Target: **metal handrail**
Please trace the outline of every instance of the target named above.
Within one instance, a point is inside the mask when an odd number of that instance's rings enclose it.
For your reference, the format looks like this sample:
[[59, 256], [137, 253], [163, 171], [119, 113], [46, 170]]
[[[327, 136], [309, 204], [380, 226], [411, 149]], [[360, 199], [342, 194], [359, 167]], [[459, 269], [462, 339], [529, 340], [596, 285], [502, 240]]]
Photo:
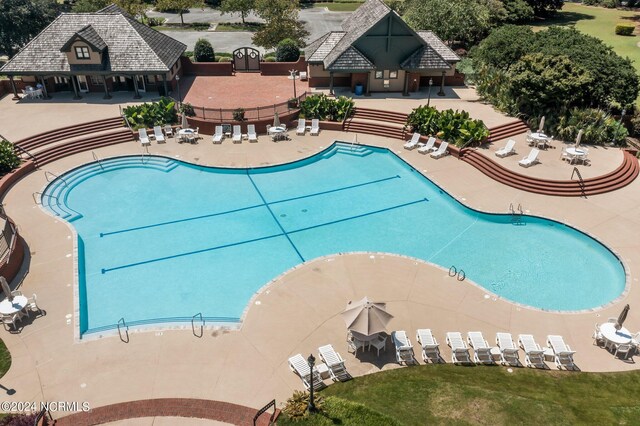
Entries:
[[60, 179], [66, 185], [64, 186], [68, 186], [68, 185], [65, 179], [60, 176], [59, 176], [54, 173], [49, 171], [45, 171], [44, 173], [45, 175], [45, 179], [49, 182], [53, 181], [49, 179], [49, 175], [54, 177], [54, 179]]
[[586, 197], [585, 190], [585, 186], [584, 181], [578, 168], [574, 166], [571, 176], [572, 181], [574, 177], [574, 174], [578, 176], [578, 180], [580, 187], [581, 191], [581, 195]]
[[14, 148], [17, 148], [17, 150], [25, 154], [34, 161], [35, 165], [38, 166], [38, 162], [36, 156], [31, 153], [27, 150], [16, 143], [13, 143]]
[[[205, 323], [203, 318], [202, 313], [197, 313], [192, 317], [191, 321], [192, 325], [192, 329], [194, 336], [200, 338], [203, 336], [203, 332]], [[199, 316], [200, 318], [200, 334], [199, 336], [196, 332], [195, 325], [195, 319]]]
[[[117, 327], [120, 339], [125, 343], [129, 343], [129, 338], [128, 327], [123, 317], [118, 321], [118, 323]], [[126, 340], [123, 337], [121, 329], [121, 324], [124, 329]]]
[[473, 142], [474, 140], [475, 139], [471, 138], [463, 144], [459, 149], [461, 152], [462, 150], [462, 149], [466, 148], [469, 144]]
[[276, 413], [276, 401], [274, 398], [273, 400], [257, 411], [257, 412], [253, 419], [253, 425], [256, 426], [259, 418], [262, 414], [266, 412], [269, 408], [273, 407], [274, 411], [271, 415], [269, 421], [269, 425], [273, 424], [274, 417]]
[[448, 274], [451, 277], [456, 276], [458, 272], [455, 266], [452, 265], [449, 269]]
[[96, 152], [92, 151], [92, 155], [95, 161], [97, 161], [102, 171], [103, 170], [104, 170], [101, 160], [95, 153]]
[[8, 248], [6, 261], [3, 263], [8, 264], [9, 264], [11, 255], [15, 246], [17, 240], [18, 234], [17, 228], [16, 227], [12, 220], [10, 220], [7, 216], [6, 220], [8, 221], [11, 226], [13, 233], [12, 238], [11, 240]]
[[[245, 120], [262, 120], [274, 117], [275, 114], [269, 114], [263, 115], [261, 112], [271, 111], [281, 113], [289, 112], [292, 108], [289, 108], [289, 101], [285, 101], [277, 104], [247, 108], [240, 107], [240, 108], [225, 109], [219, 108], [207, 108], [203, 106], [193, 106], [195, 112], [197, 117], [202, 119], [222, 122], [229, 121], [233, 121], [233, 112], [239, 109], [244, 110]], [[309, 93], [305, 91], [301, 95], [297, 97], [298, 101], [298, 105], [307, 97]], [[249, 116], [254, 114], [255, 112], [255, 117]]]
[[42, 408], [34, 420], [34, 426], [37, 426], [42, 419], [43, 419], [45, 415], [48, 415], [48, 420], [51, 420], [51, 414], [48, 408]]
[[464, 270], [460, 269], [457, 274], [456, 279], [459, 281], [464, 281], [466, 277], [466, 272], [465, 274]]

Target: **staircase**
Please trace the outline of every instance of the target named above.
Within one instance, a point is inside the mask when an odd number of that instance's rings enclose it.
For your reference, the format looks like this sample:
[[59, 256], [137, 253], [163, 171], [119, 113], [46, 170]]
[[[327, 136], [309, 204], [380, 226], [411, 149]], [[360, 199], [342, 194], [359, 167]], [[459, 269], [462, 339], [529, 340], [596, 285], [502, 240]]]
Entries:
[[587, 196], [610, 192], [628, 185], [640, 174], [640, 166], [635, 156], [628, 151], [624, 151], [623, 162], [618, 168], [607, 174], [583, 180], [579, 179], [562, 181], [537, 178], [523, 175], [506, 168], [473, 149], [462, 149], [461, 159], [475, 167], [486, 175], [499, 182], [512, 187], [529, 192], [547, 195], [560, 196]]
[[407, 114], [395, 112], [377, 110], [373, 109], [356, 107], [352, 116], [345, 120], [343, 124], [343, 131], [370, 134], [404, 140], [407, 135], [404, 128], [407, 118]]
[[123, 127], [123, 121], [120, 116], [107, 119], [99, 120], [61, 128], [32, 136], [14, 143], [20, 147], [15, 149], [22, 158], [35, 157], [36, 165], [41, 166], [69, 155], [106, 146], [133, 140], [131, 132], [128, 128]]
[[524, 121], [520, 120], [516, 120], [505, 124], [493, 127], [488, 129], [490, 134], [488, 141], [491, 142], [495, 142], [506, 138], [524, 133], [529, 129], [528, 125]]

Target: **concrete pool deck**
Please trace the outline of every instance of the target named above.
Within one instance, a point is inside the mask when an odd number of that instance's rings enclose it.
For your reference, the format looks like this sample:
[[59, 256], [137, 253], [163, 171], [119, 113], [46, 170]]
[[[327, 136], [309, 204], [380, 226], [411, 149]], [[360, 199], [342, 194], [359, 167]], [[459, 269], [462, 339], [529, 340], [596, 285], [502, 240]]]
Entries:
[[[0, 383], [17, 392], [3, 398], [10, 401], [89, 401], [92, 407], [132, 400], [167, 397], [200, 398], [231, 402], [259, 408], [275, 397], [279, 404], [303, 384], [288, 368], [287, 358], [298, 353], [317, 355], [317, 347], [329, 343], [345, 358], [347, 369], [355, 376], [397, 367], [391, 342], [378, 359], [369, 351], [356, 358], [346, 352], [346, 331], [340, 315], [347, 302], [366, 296], [388, 303], [388, 309], [394, 316], [388, 330], [406, 330], [416, 349], [415, 329], [431, 328], [440, 343], [443, 358], [449, 363], [450, 353], [443, 340], [446, 331], [482, 331], [491, 345], [495, 341], [495, 332], [532, 333], [543, 347], [547, 334], [561, 334], [576, 353], [575, 361], [583, 371], [620, 371], [638, 368], [591, 344], [594, 324], [604, 322], [609, 317], [616, 317], [626, 302], [632, 306], [625, 326], [633, 332], [640, 329], [638, 278], [640, 267], [640, 245], [634, 231], [640, 224], [640, 180], [615, 192], [586, 198], [549, 197], [523, 192], [494, 181], [469, 165], [450, 156], [437, 160], [402, 148], [401, 141], [361, 134], [357, 142], [390, 148], [417, 169], [468, 206], [485, 211], [507, 213], [510, 203], [521, 204], [526, 212], [571, 224], [599, 239], [621, 256], [628, 273], [628, 294], [608, 307], [578, 314], [548, 313], [518, 306], [495, 297], [469, 281], [460, 282], [448, 276], [446, 269], [419, 261], [388, 254], [344, 254], [313, 260], [278, 278], [252, 301], [240, 330], [206, 329], [203, 338], [193, 337], [190, 324], [176, 330], [130, 331], [130, 343], [124, 344], [115, 336], [78, 342], [74, 338], [74, 244], [70, 228], [34, 204], [32, 195], [46, 186], [45, 170], [56, 174], [94, 160], [90, 151], [56, 161], [22, 179], [3, 197], [7, 213], [16, 221], [28, 247], [27, 272], [19, 288], [26, 294], [37, 293], [39, 304], [48, 314], [27, 323], [20, 334], [3, 333], [3, 338], [12, 355], [12, 366]], [[261, 136], [258, 144], [233, 144], [228, 140], [213, 146], [208, 135], [196, 145], [178, 144], [173, 139], [162, 145], [153, 143], [149, 152], [200, 164], [233, 167], [253, 167], [287, 162], [312, 155], [337, 140], [353, 141], [354, 134], [324, 131], [317, 137], [293, 137], [292, 141], [274, 143]], [[584, 177], [610, 171], [620, 163], [622, 156], [618, 149], [607, 149], [604, 157], [594, 156], [593, 166], [580, 168]], [[560, 160], [558, 150], [548, 150], [541, 157], [543, 164], [520, 171], [535, 174], [546, 164], [548, 173], [567, 179], [570, 168]], [[99, 157], [142, 153], [139, 143], [132, 142], [94, 150]], [[518, 139], [518, 155], [504, 160], [514, 162], [529, 151]], [[57, 127], [54, 122], [44, 121], [43, 125]], [[53, 413], [56, 418], [67, 413]]]

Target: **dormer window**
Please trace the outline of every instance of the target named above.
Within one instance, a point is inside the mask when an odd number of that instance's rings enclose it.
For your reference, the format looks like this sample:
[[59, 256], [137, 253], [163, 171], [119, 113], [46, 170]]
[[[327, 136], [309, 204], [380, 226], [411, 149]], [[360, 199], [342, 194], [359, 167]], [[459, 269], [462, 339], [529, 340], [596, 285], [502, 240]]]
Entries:
[[90, 55], [89, 48], [85, 46], [77, 46], [79, 47], [75, 47], [75, 52], [77, 60], [78, 59], [90, 59]]

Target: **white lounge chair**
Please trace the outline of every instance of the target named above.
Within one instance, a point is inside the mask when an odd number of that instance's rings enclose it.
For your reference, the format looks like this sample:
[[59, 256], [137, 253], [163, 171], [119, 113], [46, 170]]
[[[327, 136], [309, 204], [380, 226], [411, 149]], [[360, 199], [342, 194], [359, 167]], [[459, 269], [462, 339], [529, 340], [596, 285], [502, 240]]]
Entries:
[[164, 135], [160, 126], [154, 126], [154, 136], [156, 140], [158, 143], [162, 142], [166, 142], [165, 136]]
[[222, 126], [216, 126], [215, 129], [215, 133], [213, 136], [213, 143], [221, 143], [224, 136]]
[[437, 149], [434, 145], [435, 145], [436, 139], [435, 137], [429, 137], [429, 138], [426, 143], [426, 144], [421, 147], [418, 148], [418, 152], [422, 154], [426, 154]]
[[167, 124], [164, 127], [164, 133], [166, 137], [173, 137], [174, 135], [173, 129], [171, 125]]
[[511, 139], [509, 139], [507, 143], [504, 147], [500, 149], [495, 152], [495, 155], [501, 158], [505, 157], [512, 154], [515, 154], [515, 140]]
[[457, 332], [448, 332], [446, 335], [446, 342], [450, 347], [452, 351], [452, 362], [456, 364], [459, 363], [471, 363], [471, 360], [467, 345], [463, 339], [461, 333]]
[[414, 133], [411, 139], [404, 144], [404, 148], [408, 150], [411, 150], [417, 147], [420, 141], [421, 134], [417, 133], [418, 132]]
[[577, 369], [573, 361], [573, 355], [576, 351], [572, 351], [570, 347], [564, 342], [562, 336], [556, 335], [547, 335], [547, 341], [548, 347], [552, 349], [554, 355], [556, 367], [559, 369], [565, 368], [566, 369]]
[[320, 130], [319, 123], [319, 119], [312, 119], [312, 122], [310, 132], [311, 135], [318, 135]]
[[410, 363], [413, 364], [417, 364], [414, 354], [412, 345], [409, 339], [406, 335], [406, 332], [402, 330], [398, 331], [394, 331], [391, 335], [396, 349], [396, 359], [399, 364], [404, 362], [406, 366]]
[[439, 363], [441, 360], [438, 344], [430, 329], [418, 329], [416, 334], [416, 338], [422, 348], [422, 357], [424, 362], [426, 363], [430, 361], [434, 363]]
[[447, 155], [448, 154], [447, 150], [448, 146], [448, 142], [444, 141], [439, 145], [438, 149], [430, 154], [432, 158], [439, 158]]
[[321, 359], [327, 366], [329, 370], [329, 373], [333, 381], [343, 381], [350, 380], [352, 377], [347, 371], [344, 365], [344, 361], [340, 355], [335, 351], [331, 344], [317, 348]]
[[249, 124], [247, 127], [247, 134], [249, 142], [258, 142], [257, 136], [254, 124]]
[[492, 357], [491, 348], [483, 337], [482, 332], [468, 332], [467, 336], [467, 340], [469, 344], [474, 350], [474, 362], [477, 364], [493, 364], [495, 363]]
[[150, 145], [150, 141], [145, 128], [141, 128], [140, 130], [139, 128], [139, 138], [141, 145]]
[[288, 359], [288, 362], [290, 369], [299, 376], [302, 380], [306, 390], [309, 390], [311, 386], [311, 380], [313, 380], [313, 384], [314, 390], [318, 390], [326, 387], [316, 368], [314, 366], [313, 375], [312, 377], [307, 360], [300, 354], [298, 354]]
[[304, 135], [306, 130], [306, 120], [302, 118], [298, 120], [298, 126], [296, 130], [296, 134], [299, 135]]
[[538, 163], [538, 161], [537, 157], [539, 153], [539, 149], [537, 148], [533, 148], [528, 155], [521, 160], [519, 161], [519, 165], [524, 167], [528, 167], [537, 163]]
[[233, 128], [233, 134], [232, 139], [233, 143], [241, 143], [242, 135], [241, 130], [241, 126], [239, 125], [234, 125]]
[[520, 346], [525, 352], [525, 363], [528, 367], [543, 368], [547, 368], [544, 357], [544, 352], [541, 348], [535, 341], [533, 335], [527, 334], [522, 334], [518, 336], [518, 342]]
[[515, 344], [510, 333], [496, 333], [496, 343], [500, 351], [501, 363], [504, 365], [512, 365], [516, 366], [520, 365], [518, 349]]

